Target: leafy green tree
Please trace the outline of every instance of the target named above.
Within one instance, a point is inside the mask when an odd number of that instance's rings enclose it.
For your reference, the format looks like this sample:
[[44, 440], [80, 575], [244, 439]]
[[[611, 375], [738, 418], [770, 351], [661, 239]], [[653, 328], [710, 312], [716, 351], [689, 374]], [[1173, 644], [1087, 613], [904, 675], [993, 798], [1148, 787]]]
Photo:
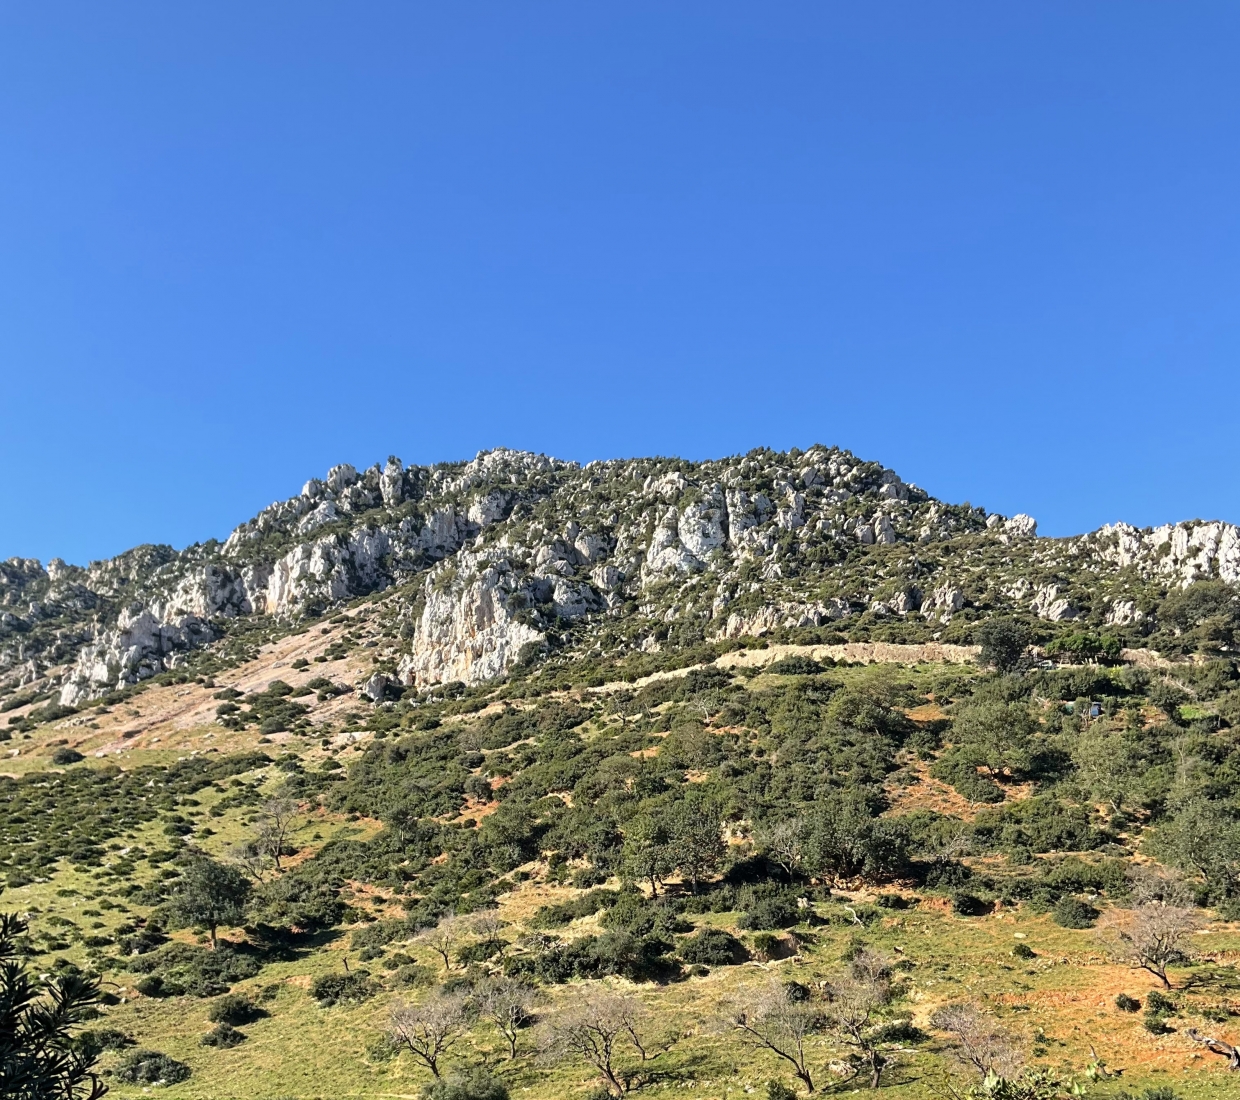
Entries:
[[209, 929], [212, 951], [217, 947], [217, 930], [220, 925], [231, 926], [241, 923], [251, 891], [250, 881], [237, 868], [214, 861], [205, 856], [197, 856], [184, 870], [178, 889], [170, 904], [170, 915], [185, 925], [204, 925]]
[[725, 848], [721, 835], [719, 809], [712, 799], [696, 792], [691, 792], [671, 806], [666, 815], [666, 828], [668, 836], [668, 859], [691, 883], [693, 893], [697, 895], [701, 878], [716, 871], [723, 861]]
[[888, 877], [899, 872], [907, 863], [907, 834], [901, 821], [874, 816], [864, 795], [857, 791], [846, 791], [817, 804], [803, 823], [803, 837], [800, 847], [802, 869], [812, 876], [837, 880], [860, 877], [873, 880]]
[[657, 897], [661, 882], [674, 867], [671, 845], [671, 836], [665, 822], [650, 814], [640, 814], [626, 825], [623, 849], [623, 862], [626, 872], [635, 880], [649, 882], [653, 896]]
[[1013, 619], [1001, 617], [990, 617], [974, 633], [974, 637], [981, 648], [981, 661], [1001, 672], [1011, 671], [1017, 667], [1031, 639], [1029, 630], [1025, 625]]
[[99, 996], [98, 980], [71, 973], [46, 982], [41, 997], [39, 988], [16, 957], [16, 938], [26, 930], [26, 924], [14, 914], [0, 914], [0, 1097], [15, 1100], [97, 1100], [108, 1091], [92, 1070], [100, 1050], [95, 1046], [76, 1043], [71, 1030], [88, 1016]]
[[992, 778], [1006, 772], [1018, 773], [1028, 769], [1030, 762], [1031, 738], [1039, 727], [1027, 705], [1021, 702], [1001, 702], [988, 700], [962, 707], [953, 724], [952, 739], [956, 755], [969, 764], [983, 767]]

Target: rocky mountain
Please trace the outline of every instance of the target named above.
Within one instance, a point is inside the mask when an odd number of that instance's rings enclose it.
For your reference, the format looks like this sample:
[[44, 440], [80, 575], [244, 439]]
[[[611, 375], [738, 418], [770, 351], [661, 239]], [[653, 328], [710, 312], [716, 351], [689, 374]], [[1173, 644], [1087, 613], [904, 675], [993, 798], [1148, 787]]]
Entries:
[[554, 653], [647, 651], [730, 638], [797, 635], [841, 641], [966, 642], [979, 620], [996, 612], [1025, 619], [1043, 641], [1066, 631], [1109, 631], [1126, 645], [1167, 645], [1179, 630], [1159, 620], [1160, 601], [1197, 581], [1240, 583], [1240, 530], [1227, 523], [1191, 521], [1148, 530], [1117, 523], [1072, 539], [1039, 538], [1034, 520], [936, 500], [889, 469], [833, 447], [779, 453], [765, 450], [705, 463], [655, 457], [576, 464], [504, 449], [481, 453], [471, 462], [406, 467], [395, 457], [361, 472], [341, 464], [236, 528], [227, 540], [188, 547], [143, 546], [85, 568], [16, 558], [0, 564], [0, 692], [53, 692], [70, 707], [173, 668], [257, 623], [272, 637], [363, 596], [384, 603], [391, 678], [420, 687], [450, 681], [479, 683]]

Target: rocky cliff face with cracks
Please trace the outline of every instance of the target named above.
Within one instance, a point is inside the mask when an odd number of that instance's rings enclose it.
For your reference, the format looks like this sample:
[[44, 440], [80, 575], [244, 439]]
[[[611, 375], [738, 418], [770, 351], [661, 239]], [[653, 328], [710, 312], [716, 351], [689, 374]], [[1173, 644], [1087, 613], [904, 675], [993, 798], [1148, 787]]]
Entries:
[[393, 677], [420, 687], [448, 681], [480, 682], [564, 646], [653, 649], [701, 640], [770, 635], [791, 630], [831, 631], [851, 640], [964, 642], [976, 620], [1001, 611], [1056, 629], [1108, 628], [1135, 636], [1159, 628], [1152, 609], [1167, 592], [1204, 580], [1240, 584], [1240, 531], [1222, 522], [1189, 522], [1144, 531], [1119, 523], [1073, 539], [1038, 538], [1035, 520], [937, 501], [890, 470], [832, 447], [782, 453], [763, 450], [714, 462], [644, 459], [573, 464], [530, 453], [495, 450], [467, 462], [408, 468], [394, 457], [363, 471], [341, 464], [241, 525], [225, 541], [186, 548], [143, 547], [86, 568], [16, 559], [0, 564], [0, 692], [51, 688], [70, 706], [162, 671], [255, 621], [283, 631], [359, 597], [378, 595], [392, 611]]

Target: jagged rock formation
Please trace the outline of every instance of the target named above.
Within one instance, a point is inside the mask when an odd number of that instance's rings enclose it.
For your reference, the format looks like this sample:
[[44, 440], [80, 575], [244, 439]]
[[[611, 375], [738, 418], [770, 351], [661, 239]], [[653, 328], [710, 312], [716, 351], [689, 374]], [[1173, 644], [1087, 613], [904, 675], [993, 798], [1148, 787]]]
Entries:
[[1209, 578], [1240, 584], [1240, 532], [1230, 524], [1191, 522], [1144, 531], [1119, 523], [1074, 539], [1040, 539], [1031, 516], [1004, 517], [938, 501], [889, 470], [837, 449], [816, 446], [804, 452], [759, 452], [700, 464], [671, 459], [594, 462], [584, 467], [539, 455], [496, 449], [465, 463], [405, 467], [396, 457], [360, 472], [341, 464], [237, 528], [226, 541], [187, 548], [143, 547], [87, 568], [15, 559], [0, 564], [0, 691], [35, 683], [58, 686], [62, 703], [75, 704], [176, 665], [188, 652], [227, 635], [233, 622], [261, 618], [286, 626], [360, 596], [387, 592], [399, 625], [393, 674], [418, 687], [452, 680], [478, 683], [558, 645], [600, 645], [647, 650], [695, 638], [733, 638], [799, 629], [832, 629], [863, 641], [967, 641], [970, 622], [999, 610], [1046, 623], [1144, 632], [1154, 628], [1152, 609], [1169, 588]]

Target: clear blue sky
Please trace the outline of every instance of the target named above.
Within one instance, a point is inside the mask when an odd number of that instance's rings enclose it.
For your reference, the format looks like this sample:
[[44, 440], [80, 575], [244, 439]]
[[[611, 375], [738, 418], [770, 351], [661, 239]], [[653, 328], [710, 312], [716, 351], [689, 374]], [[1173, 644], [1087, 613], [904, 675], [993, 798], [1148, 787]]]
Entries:
[[500, 444], [579, 460], [660, 452], [697, 458], [822, 441], [883, 462], [942, 498], [1038, 516], [1043, 533], [1075, 533], [1121, 517], [1142, 525], [1198, 516], [1239, 520], [1240, 6], [1221, 3], [409, 3], [59, 3], [7, 4], [0, 14], [0, 555], [95, 559], [147, 540], [182, 544], [218, 535], [337, 462], [454, 460]]

